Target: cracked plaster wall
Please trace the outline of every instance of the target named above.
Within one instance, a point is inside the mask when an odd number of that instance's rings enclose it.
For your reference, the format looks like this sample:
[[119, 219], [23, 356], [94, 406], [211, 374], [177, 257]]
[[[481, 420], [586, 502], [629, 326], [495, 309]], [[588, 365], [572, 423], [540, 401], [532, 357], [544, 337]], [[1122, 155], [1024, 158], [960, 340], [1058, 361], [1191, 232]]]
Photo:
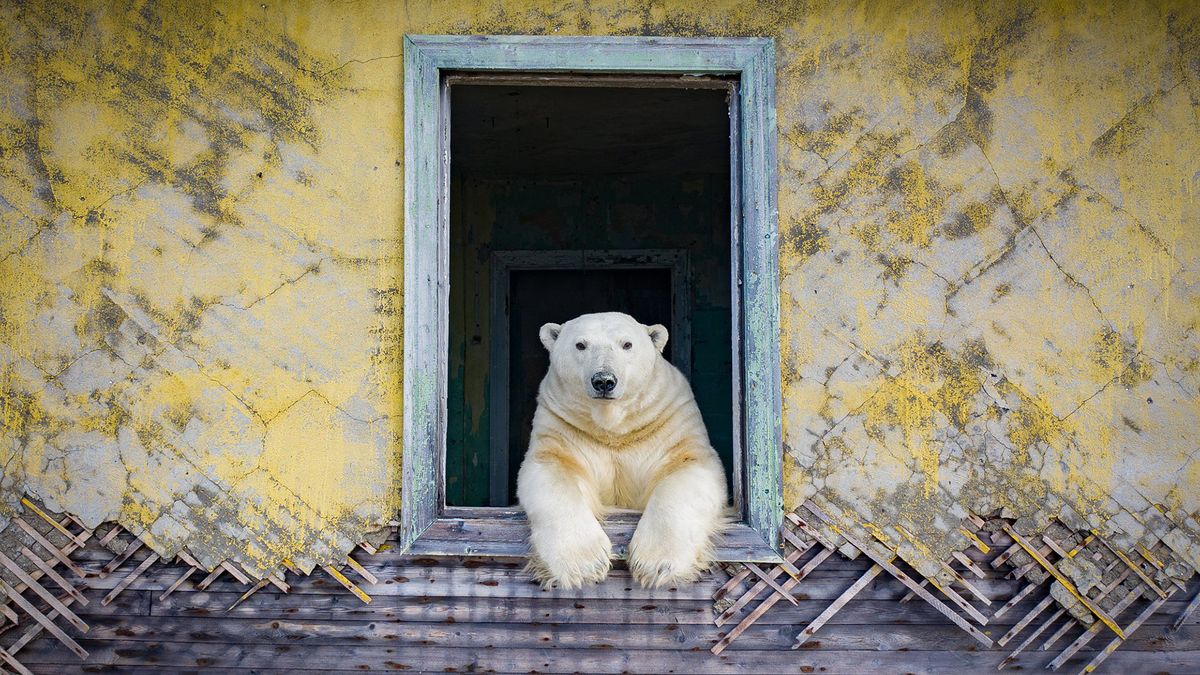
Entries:
[[1075, 529], [1097, 529], [1127, 548], [1160, 540], [1200, 570], [1200, 291], [1200, 230], [1196, 194], [1200, 171], [1200, 12], [1193, 3], [862, 3], [575, 1], [420, 3], [22, 3], [0, 2], [0, 385], [2, 496], [9, 506], [25, 491], [94, 525], [114, 518], [166, 555], [185, 546], [206, 565], [233, 558], [258, 575], [289, 559], [304, 567], [337, 559], [398, 509], [402, 213], [401, 39], [404, 33], [767, 35], [777, 39], [786, 508], [812, 497], [884, 540], [927, 575], [967, 541], [957, 526], [967, 512], [1001, 511], [1029, 528], [1056, 516]]

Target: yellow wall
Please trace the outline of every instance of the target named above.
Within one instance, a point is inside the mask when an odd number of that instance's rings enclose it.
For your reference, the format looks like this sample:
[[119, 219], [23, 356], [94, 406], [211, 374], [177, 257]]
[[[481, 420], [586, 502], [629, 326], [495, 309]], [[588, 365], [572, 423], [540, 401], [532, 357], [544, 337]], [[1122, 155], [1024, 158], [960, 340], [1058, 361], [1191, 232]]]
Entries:
[[207, 564], [233, 558], [258, 575], [290, 559], [305, 567], [338, 558], [367, 532], [386, 524], [398, 510], [402, 214], [402, 36], [406, 33], [766, 35], [777, 39], [786, 506], [815, 498], [876, 532], [926, 573], [965, 542], [956, 527], [968, 510], [1096, 528], [1128, 547], [1162, 540], [1200, 569], [1200, 295], [1198, 183], [1200, 172], [1200, 12], [1193, 3], [858, 3], [578, 1], [277, 3], [251, 2], [153, 4], [6, 2], [0, 7], [0, 410], [3, 421], [0, 492], [10, 505], [23, 490], [90, 523], [116, 518], [165, 554], [185, 546]]

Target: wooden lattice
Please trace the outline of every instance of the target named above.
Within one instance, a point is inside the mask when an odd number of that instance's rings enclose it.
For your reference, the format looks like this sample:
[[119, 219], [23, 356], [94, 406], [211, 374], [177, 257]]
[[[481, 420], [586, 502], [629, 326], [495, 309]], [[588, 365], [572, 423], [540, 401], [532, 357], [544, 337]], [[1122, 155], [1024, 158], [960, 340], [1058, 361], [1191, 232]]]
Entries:
[[[800, 648], [878, 576], [886, 571], [909, 590], [900, 602], [921, 598], [985, 647], [1004, 646], [1021, 636], [1020, 643], [999, 665], [1002, 670], [1044, 635], [1040, 649], [1047, 651], [1075, 630], [1081, 633], [1045, 664], [1048, 670], [1058, 670], [1102, 633], [1110, 641], [1081, 668], [1082, 673], [1092, 672], [1175, 594], [1184, 590], [1183, 582], [1166, 574], [1164, 561], [1173, 555], [1165, 545], [1139, 550], [1136, 561], [1094, 532], [1078, 533], [1056, 521], [1035, 537], [1021, 535], [1009, 521], [969, 516], [961, 530], [977, 551], [975, 557], [958, 552], [942, 565], [943, 575], [916, 580], [902, 569], [897, 555], [879, 541], [864, 538], [840, 526], [818, 505], [810, 500], [794, 513], [788, 514], [784, 527], [785, 562], [772, 566], [734, 564], [728, 568], [732, 577], [715, 592], [715, 623], [720, 629], [732, 625], [710, 651], [718, 655], [781, 600], [796, 604], [794, 590], [820, 565], [838, 552], [865, 555], [873, 564], [797, 634], [793, 649]], [[967, 577], [983, 580], [1001, 574], [1025, 583], [1000, 606]], [[981, 629], [1037, 595], [1044, 596], [1001, 637], [994, 640]], [[1063, 569], [1084, 564], [1099, 572], [1098, 579], [1082, 591]], [[1181, 628], [1200, 604], [1198, 592], [1171, 627]]]
[[[1034, 534], [1021, 534], [1009, 521], [971, 516], [963, 524], [963, 532], [976, 550], [952, 555], [937, 578], [915, 575], [883, 542], [882, 534], [864, 536], [840, 527], [824, 508], [810, 502], [784, 521], [785, 560], [775, 565], [740, 564], [716, 593], [716, 625], [725, 632], [711, 651], [718, 655], [780, 601], [798, 605], [799, 587], [817, 568], [839, 554], [861, 554], [872, 564], [798, 633], [792, 648], [799, 648], [884, 572], [898, 580], [908, 591], [900, 602], [921, 598], [985, 647], [1016, 645], [1000, 665], [1001, 669], [1037, 648], [1047, 652], [1069, 639], [1044, 665], [1052, 671], [1064, 667], [1098, 637], [1108, 641], [1099, 651], [1094, 646], [1080, 672], [1091, 672], [1172, 598], [1184, 590], [1184, 581], [1166, 574], [1173, 553], [1162, 543], [1130, 557], [1095, 533], [1076, 532], [1057, 522]], [[132, 534], [110, 523], [91, 531], [70, 515], [51, 514], [25, 499], [23, 512], [12, 518], [0, 538], [0, 670], [29, 673], [19, 660], [20, 651], [45, 633], [84, 660], [89, 654], [77, 641], [89, 628], [70, 608], [88, 603], [84, 590], [107, 592], [99, 602], [107, 606], [154, 566], [168, 564]], [[176, 559], [186, 568], [159, 596], [160, 600], [182, 590], [205, 590], [225, 576], [248, 589], [227, 609], [231, 610], [268, 585], [286, 593], [291, 590], [287, 575], [304, 573], [289, 561], [284, 572], [257, 581], [234, 563], [225, 562], [210, 571], [184, 551]], [[342, 567], [324, 566], [319, 569], [365, 603], [372, 600], [351, 578], [377, 584], [379, 580], [352, 557]], [[987, 595], [988, 585], [975, 582], [1002, 575], [1021, 583], [1002, 605]], [[1020, 607], [1026, 607], [1040, 598], [1003, 636], [994, 639], [981, 629]], [[1173, 630], [1183, 626], [1200, 606], [1198, 593], [1173, 622]], [[1085, 564], [1098, 571], [1093, 583], [1078, 587], [1079, 567]], [[361, 544], [364, 554], [376, 554], [371, 544]], [[97, 560], [97, 552], [112, 553]]]
[[[119, 526], [109, 523], [91, 531], [71, 515], [51, 515], [28, 499], [22, 499], [25, 512], [12, 516], [8, 530], [0, 533], [7, 543], [14, 542], [21, 553], [18, 560], [0, 550], [0, 673], [6, 669], [24, 675], [31, 673], [18, 659], [19, 652], [46, 631], [83, 661], [90, 655], [70, 633], [85, 634], [89, 628], [71, 609], [72, 604], [86, 605], [85, 589], [112, 587], [100, 602], [106, 607], [154, 565], [166, 563], [153, 551], [134, 566], [128, 564], [145, 545]], [[291, 590], [282, 573], [256, 581], [232, 563], [226, 562], [209, 571], [184, 550], [176, 558], [189, 567], [159, 598], [164, 598], [181, 589], [197, 572], [205, 571], [206, 575], [189, 589], [203, 591], [223, 575], [227, 574], [249, 588], [229, 609], [233, 608], [268, 584], [285, 593]], [[349, 578], [347, 570], [373, 584], [379, 580], [352, 557], [348, 557], [344, 569], [327, 564], [320, 568], [364, 603], [369, 603], [373, 600]], [[114, 557], [99, 567], [74, 561], [71, 556], [82, 551], [90, 541], [115, 553]], [[377, 550], [367, 542], [358, 546], [369, 555]], [[285, 564], [291, 573], [303, 576], [303, 572], [289, 562]], [[115, 575], [121, 575], [118, 582], [111, 584]]]

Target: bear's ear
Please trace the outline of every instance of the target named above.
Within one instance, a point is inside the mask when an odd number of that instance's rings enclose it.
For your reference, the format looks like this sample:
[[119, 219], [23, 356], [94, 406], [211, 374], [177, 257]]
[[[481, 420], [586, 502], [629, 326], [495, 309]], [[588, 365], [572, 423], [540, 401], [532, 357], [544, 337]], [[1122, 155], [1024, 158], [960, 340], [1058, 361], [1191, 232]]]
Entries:
[[665, 347], [669, 336], [667, 329], [660, 324], [656, 324], [647, 327], [647, 332], [656, 349], [661, 353]]
[[559, 336], [562, 326], [554, 323], [546, 323], [539, 329], [539, 336], [542, 343], [547, 351], [551, 351], [555, 342]]

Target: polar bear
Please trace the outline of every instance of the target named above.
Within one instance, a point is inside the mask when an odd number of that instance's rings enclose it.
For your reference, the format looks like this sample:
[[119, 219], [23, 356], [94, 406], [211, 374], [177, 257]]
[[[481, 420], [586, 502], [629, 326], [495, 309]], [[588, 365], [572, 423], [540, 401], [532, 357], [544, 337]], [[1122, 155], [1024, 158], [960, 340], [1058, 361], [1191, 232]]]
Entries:
[[629, 568], [642, 586], [656, 587], [694, 580], [711, 564], [713, 540], [729, 520], [724, 468], [711, 443], [687, 379], [661, 355], [669, 334], [662, 325], [645, 326], [627, 314], [612, 312], [582, 315], [562, 325], [549, 323], [541, 327], [539, 337], [550, 354], [550, 369], [540, 385], [528, 451], [518, 472], [517, 495], [531, 526], [529, 571], [544, 585], [571, 588], [602, 580], [610, 569], [611, 544], [600, 523], [613, 506], [643, 511], [629, 547]]

